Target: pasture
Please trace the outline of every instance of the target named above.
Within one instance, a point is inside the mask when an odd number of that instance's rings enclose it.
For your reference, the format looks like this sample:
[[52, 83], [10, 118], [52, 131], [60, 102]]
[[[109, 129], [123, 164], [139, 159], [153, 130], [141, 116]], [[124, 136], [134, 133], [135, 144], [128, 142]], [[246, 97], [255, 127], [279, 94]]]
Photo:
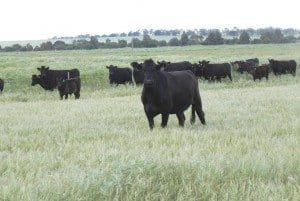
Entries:
[[[284, 44], [280, 45], [253, 45], [170, 47], [147, 49], [124, 49], [81, 51], [66, 51], [11, 53], [0, 53], [0, 78], [5, 80], [4, 90], [0, 98], [0, 200], [299, 200], [300, 196], [300, 77], [299, 73], [300, 55], [300, 44]], [[179, 127], [176, 116], [171, 115], [167, 128], [163, 129], [159, 127], [161, 117], [156, 117], [153, 132], [149, 129], [140, 98], [142, 87], [129, 85], [112, 87], [108, 84], [108, 73], [105, 66], [112, 64], [128, 67], [131, 61], [142, 61], [151, 57], [155, 60], [186, 61], [196, 62], [203, 59], [213, 62], [226, 62], [256, 57], [260, 59], [260, 63], [267, 63], [267, 58], [284, 59], [295, 59], [298, 65], [296, 76], [284, 75], [276, 77], [271, 73], [269, 80], [253, 81], [250, 75], [233, 73], [233, 83], [226, 79], [219, 83], [210, 83], [199, 79], [200, 94], [202, 99], [207, 125], [203, 127], [197, 117], [195, 125], [189, 125], [191, 109], [185, 112], [187, 119], [184, 129]], [[57, 69], [79, 68], [82, 81], [81, 99], [75, 101], [73, 96], [67, 100], [60, 101], [57, 90], [51, 92], [45, 91], [39, 86], [31, 87], [31, 74], [38, 74], [36, 68], [42, 65]]]

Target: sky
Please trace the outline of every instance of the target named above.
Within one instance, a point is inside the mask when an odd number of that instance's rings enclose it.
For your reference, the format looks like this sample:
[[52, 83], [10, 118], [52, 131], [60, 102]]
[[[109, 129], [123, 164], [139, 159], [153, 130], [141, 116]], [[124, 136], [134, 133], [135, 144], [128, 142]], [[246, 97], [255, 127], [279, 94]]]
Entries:
[[257, 28], [266, 27], [295, 28], [300, 29], [300, 0], [266, 0], [253, 0], [249, 1], [237, 0], [179, 0], [108, 0], [104, 1], [100, 0], [1, 0], [0, 6], [0, 41], [49, 39], [55, 36], [75, 36], [81, 34], [103, 34], [127, 32], [142, 29], [177, 29], [221, 28]]

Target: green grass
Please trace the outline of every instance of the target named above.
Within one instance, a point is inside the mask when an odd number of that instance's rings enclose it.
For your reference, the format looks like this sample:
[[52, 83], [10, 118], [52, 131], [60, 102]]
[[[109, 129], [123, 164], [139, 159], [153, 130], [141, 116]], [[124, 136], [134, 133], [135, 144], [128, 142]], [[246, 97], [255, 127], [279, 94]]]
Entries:
[[[129, 86], [109, 87], [105, 65], [112, 64], [127, 66], [134, 60], [140, 61], [150, 57], [156, 60], [169, 60], [174, 61], [187, 60], [195, 62], [202, 59], [220, 62], [256, 57], [266, 63], [268, 58], [293, 59], [300, 63], [300, 43], [290, 45], [280, 45], [196, 46], [179, 48], [134, 49], [133, 54], [130, 49], [83, 51], [43, 52], [21, 53], [0, 53], [0, 77], [6, 81], [5, 90], [0, 96], [0, 200], [233, 200], [300, 200], [300, 145], [299, 141], [300, 125], [300, 79], [299, 72], [295, 77], [288, 75], [277, 77], [271, 75], [269, 81], [264, 80], [253, 82], [251, 76], [234, 74], [234, 83], [225, 80], [221, 83], [209, 83], [200, 79], [199, 84], [207, 126], [202, 126], [197, 118], [196, 125], [189, 125], [190, 110], [185, 112], [187, 119], [185, 128], [179, 128], [176, 117], [171, 115], [167, 128], [163, 129], [159, 127], [160, 117], [155, 118], [156, 127], [150, 132], [140, 99], [141, 87]], [[36, 68], [43, 64], [59, 69], [68, 68], [80, 68], [83, 82], [81, 99], [77, 100], [73, 98], [60, 102], [58, 92], [45, 92], [40, 86], [30, 87], [31, 75], [37, 73]]]

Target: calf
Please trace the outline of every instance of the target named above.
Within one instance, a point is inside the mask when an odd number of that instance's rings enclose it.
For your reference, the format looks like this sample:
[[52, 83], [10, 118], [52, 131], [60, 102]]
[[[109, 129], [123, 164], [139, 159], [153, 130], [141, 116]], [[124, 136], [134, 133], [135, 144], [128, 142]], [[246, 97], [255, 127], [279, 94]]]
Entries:
[[144, 84], [141, 99], [144, 106], [144, 110], [148, 120], [150, 129], [153, 129], [154, 125], [154, 117], [161, 113], [162, 119], [161, 126], [164, 127], [167, 125], [169, 114], [176, 114], [179, 121], [179, 126], [184, 126], [185, 118], [184, 112], [191, 104], [192, 106], [191, 124], [195, 123], [195, 110], [202, 124], [205, 124], [204, 112], [202, 110], [202, 105], [201, 98], [199, 93], [198, 82], [194, 74], [190, 71], [181, 71], [169, 72], [161, 71], [159, 66], [154, 63], [152, 59], [144, 61], [142, 68], [145, 74]]
[[2, 92], [4, 88], [4, 82], [1, 78], [0, 80], [0, 92]]
[[109, 78], [110, 84], [121, 84], [132, 83], [132, 70], [129, 68], [120, 68], [116, 66], [111, 65], [106, 67], [108, 70], [109, 68]]
[[216, 80], [221, 81], [221, 78], [225, 78], [227, 77], [232, 81], [231, 71], [231, 67], [229, 63], [213, 64], [209, 64], [209, 61], [202, 60], [204, 61], [201, 62], [199, 61], [202, 73], [201, 73], [204, 78], [209, 80], [213, 80], [218, 79]]
[[252, 74], [254, 82], [257, 79], [261, 80], [264, 76], [266, 79], [267, 80], [268, 80], [269, 70], [269, 65], [261, 65], [263, 66], [254, 67], [250, 72], [250, 74]]
[[79, 77], [77, 77], [68, 79], [63, 78], [59, 78], [58, 81], [58, 88], [57, 86], [60, 96], [61, 101], [63, 98], [64, 95], [66, 100], [67, 98], [68, 100], [68, 95], [74, 94], [75, 95], [75, 99], [79, 99], [80, 95], [81, 83], [81, 81]]

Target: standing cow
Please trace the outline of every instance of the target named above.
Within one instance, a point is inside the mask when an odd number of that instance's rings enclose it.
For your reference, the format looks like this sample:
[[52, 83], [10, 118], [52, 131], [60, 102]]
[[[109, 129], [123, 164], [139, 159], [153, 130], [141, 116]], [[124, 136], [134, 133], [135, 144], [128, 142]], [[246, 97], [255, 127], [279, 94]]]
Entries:
[[132, 83], [132, 70], [129, 68], [120, 68], [116, 66], [111, 65], [106, 67], [109, 71], [109, 78], [110, 84], [121, 84]]
[[229, 63], [213, 64], [209, 64], [209, 61], [207, 61], [203, 60], [201, 63], [199, 60], [200, 68], [201, 68], [200, 73], [201, 73], [200, 75], [209, 80], [214, 80], [216, 79], [221, 82], [221, 78], [225, 78], [227, 77], [232, 81], [231, 71], [231, 67]]
[[144, 108], [149, 124], [150, 129], [152, 130], [154, 126], [154, 117], [161, 113], [162, 119], [161, 126], [164, 127], [167, 125], [169, 114], [176, 114], [179, 121], [179, 126], [184, 126], [185, 118], [184, 111], [192, 104], [192, 113], [190, 121], [192, 125], [195, 121], [195, 110], [202, 124], [205, 124], [204, 112], [202, 111], [202, 107], [201, 98], [199, 93], [198, 82], [194, 74], [190, 71], [183, 71], [167, 72], [161, 71], [151, 58], [143, 62], [142, 68], [145, 74], [144, 84], [141, 98]]
[[49, 67], [42, 66], [39, 68], [37, 68], [40, 72], [41, 73], [39, 78], [43, 81], [43, 85], [46, 86], [44, 87], [41, 85], [44, 89], [46, 88], [46, 90], [52, 90], [56, 88], [58, 84], [58, 80], [61, 78], [67, 79], [69, 76], [69, 78], [80, 77], [80, 73], [78, 69], [64, 70], [55, 70], [49, 69]]
[[275, 75], [279, 75], [289, 73], [293, 75], [294, 77], [296, 74], [296, 67], [297, 65], [295, 60], [279, 60], [269, 59], [269, 61], [270, 67]]

